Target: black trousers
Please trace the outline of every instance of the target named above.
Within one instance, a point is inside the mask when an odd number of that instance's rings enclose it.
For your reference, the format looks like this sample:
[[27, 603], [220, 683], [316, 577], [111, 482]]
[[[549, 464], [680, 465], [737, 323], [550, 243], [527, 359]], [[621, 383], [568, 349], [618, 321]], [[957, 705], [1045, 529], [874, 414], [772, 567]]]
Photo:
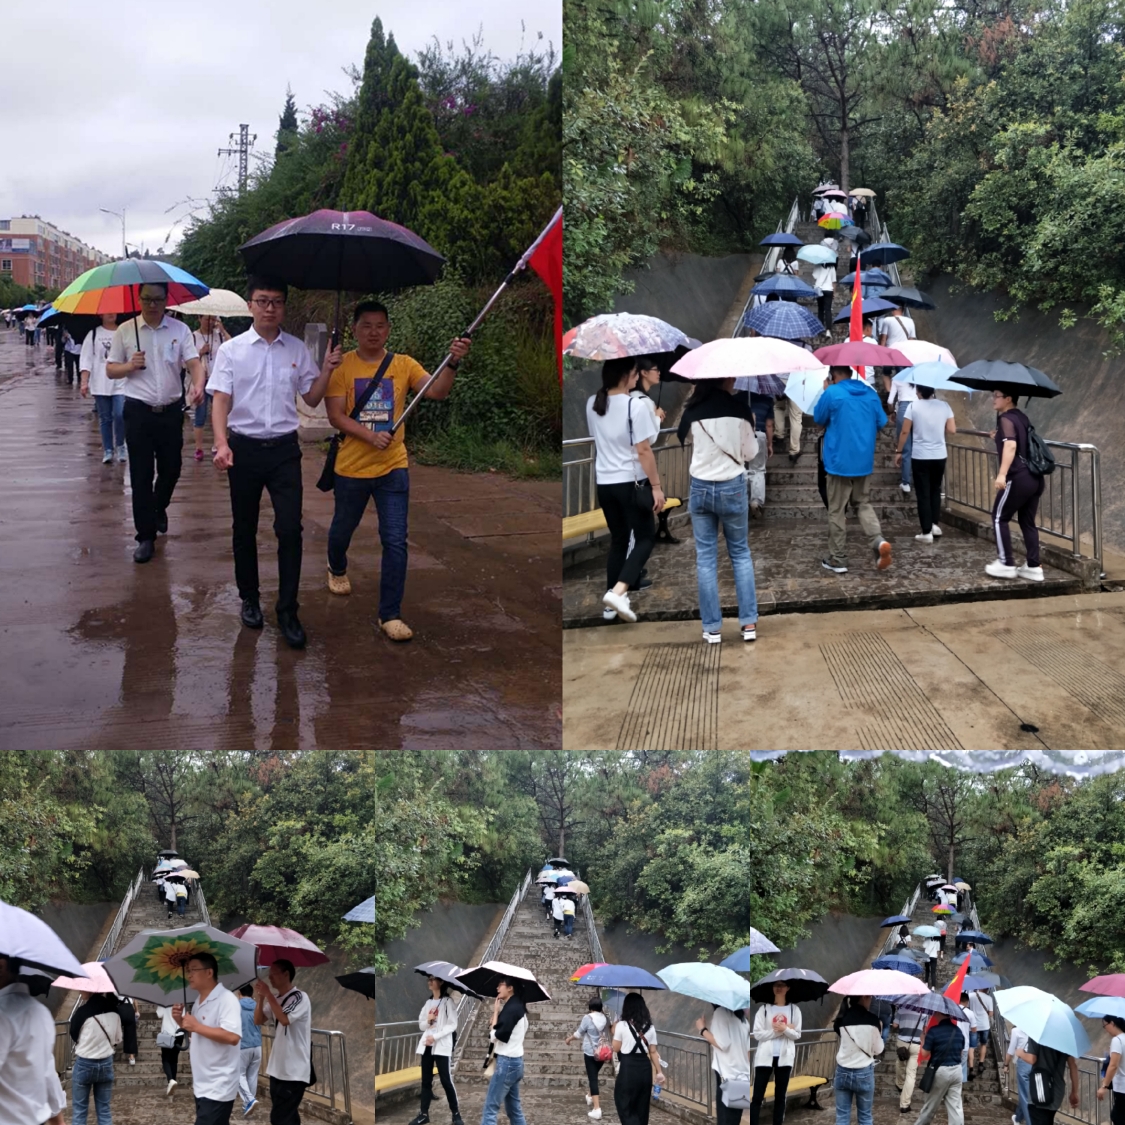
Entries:
[[1111, 1091], [1112, 1103], [1110, 1117], [1111, 1125], [1125, 1125], [1125, 1093], [1121, 1093], [1116, 1091]]
[[232, 433], [228, 437], [234, 461], [228, 472], [232, 511], [233, 545], [236, 581], [240, 597], [258, 600], [260, 594], [257, 547], [257, 535], [262, 491], [268, 490], [274, 513], [273, 529], [277, 538], [278, 584], [277, 613], [296, 612], [302, 559], [302, 499], [301, 452], [296, 432], [284, 437], [264, 442]]
[[270, 1125], [300, 1125], [299, 1105], [307, 1088], [303, 1082], [281, 1080], [270, 1076], [270, 1096], [271, 1102]]
[[435, 1065], [441, 1085], [445, 1093], [450, 1112], [454, 1117], [459, 1114], [458, 1100], [450, 1069], [450, 1058], [446, 1056], [433, 1056], [431, 1047], [426, 1047], [421, 1059], [421, 1081], [420, 1114], [427, 1114], [432, 1100], [433, 1073]]
[[822, 292], [818, 291], [818, 318], [827, 330], [831, 328], [831, 320], [833, 297], [833, 292]]
[[648, 1125], [651, 1099], [653, 1073], [650, 1058], [646, 1055], [632, 1055], [620, 1054], [621, 1067], [614, 1084], [614, 1102], [621, 1125]]
[[172, 1048], [161, 1047], [161, 1056], [162, 1068], [165, 1075], [169, 1080], [177, 1080], [179, 1054], [182, 1048], [180, 1045]]
[[64, 356], [66, 375], [68, 384], [72, 384], [75, 378], [79, 377], [79, 369], [80, 355], [70, 352], [64, 352]]
[[940, 522], [941, 487], [946, 465], [946, 458], [926, 459], [912, 458], [912, 469], [919, 519], [923, 534], [930, 534], [933, 525]]
[[740, 1108], [732, 1108], [725, 1105], [722, 1099], [722, 1075], [716, 1071], [715, 1076], [716, 1083], [715, 1096], [716, 1125], [740, 1125], [744, 1111]]
[[222, 1102], [211, 1099], [195, 1097], [196, 1110], [195, 1125], [229, 1125], [231, 1114], [235, 1101]]
[[786, 1101], [785, 1097], [792, 1066], [780, 1066], [771, 1058], [770, 1065], [756, 1066], [754, 1072], [754, 1084], [750, 1112], [750, 1125], [758, 1125], [760, 1112], [766, 1093], [766, 1089], [772, 1074], [775, 1085], [773, 1111], [773, 1125], [782, 1125], [784, 1118]]
[[1028, 1110], [1030, 1121], [1030, 1125], [1054, 1125], [1055, 1116], [1058, 1110], [1051, 1110], [1028, 1104]]
[[583, 1054], [584, 1063], [589, 1086], [589, 1091], [592, 1096], [599, 1096], [599, 1072], [605, 1062], [599, 1060], [594, 1056]]
[[[604, 513], [611, 540], [607, 563], [607, 589], [612, 589], [619, 581], [631, 586], [636, 584], [655, 543], [656, 530], [654, 513], [642, 511], [636, 502], [634, 483], [627, 482], [616, 484], [598, 484], [597, 489], [598, 499]], [[633, 551], [629, 552], [630, 532], [635, 540]]]
[[179, 403], [173, 403], [158, 412], [136, 399], [126, 397], [124, 408], [125, 435], [128, 452], [133, 515], [137, 542], [156, 539], [156, 516], [166, 511], [182, 468], [183, 416]]

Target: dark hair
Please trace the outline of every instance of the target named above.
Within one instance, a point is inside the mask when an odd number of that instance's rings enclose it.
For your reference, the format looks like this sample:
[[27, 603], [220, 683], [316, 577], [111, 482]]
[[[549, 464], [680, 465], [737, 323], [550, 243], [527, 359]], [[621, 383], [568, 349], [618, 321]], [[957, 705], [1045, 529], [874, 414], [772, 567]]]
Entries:
[[500, 977], [498, 983], [506, 983], [512, 988], [514, 997], [522, 1002], [523, 1000], [523, 981], [515, 978], [505, 977]]
[[440, 985], [439, 992], [439, 998], [449, 997], [450, 993], [450, 985], [446, 982], [436, 977], [432, 978], [438, 980]]
[[832, 365], [829, 369], [830, 378], [834, 379], [837, 377], [837, 373], [843, 373], [846, 377], [850, 377], [851, 373], [851, 368], [846, 365]]
[[283, 300], [288, 298], [288, 285], [276, 278], [266, 275], [252, 275], [248, 278], [247, 287], [247, 300], [252, 299], [258, 290], [278, 292], [282, 294]]
[[922, 386], [917, 386], [916, 389], [918, 395], [923, 399], [928, 400], [934, 398], [934, 388]]
[[796, 259], [796, 248], [790, 245], [785, 247], [783, 251], [783, 260], [787, 263], [793, 263]]
[[245, 997], [251, 997], [253, 994], [253, 990], [252, 986], [248, 984], [240, 985], [238, 992]]
[[637, 357], [624, 357], [604, 361], [602, 369], [602, 386], [595, 396], [593, 407], [596, 414], [602, 416], [606, 415], [608, 395], [609, 391], [617, 388], [624, 377], [636, 370], [637, 366]]
[[167, 283], [155, 281], [141, 281], [137, 287], [137, 295], [139, 300], [141, 290], [146, 286], [151, 286], [161, 288], [166, 299], [168, 294], [168, 287]]
[[1125, 1033], [1125, 1016], [1107, 1014], [1102, 1016], [1103, 1022], [1112, 1023], [1121, 1033]]
[[365, 300], [360, 302], [355, 306], [353, 314], [353, 326], [357, 323], [362, 316], [367, 313], [381, 313], [386, 317], [389, 323], [389, 314], [385, 305], [380, 302], [373, 300]]
[[209, 952], [202, 951], [190, 954], [185, 963], [185, 968], [187, 962], [194, 960], [199, 962], [206, 969], [210, 969], [213, 975], [214, 980], [218, 983], [218, 964], [216, 958]]
[[[741, 1021], [745, 1023], [745, 1012], [741, 1009], [725, 1009]], [[713, 1011], [717, 1010], [723, 1005], [716, 1004], [712, 1004]], [[784, 982], [787, 987], [789, 982]]]
[[603, 1004], [601, 999], [596, 998], [589, 1001], [588, 1006], [588, 1010], [598, 1012], [603, 1012]]
[[641, 994], [636, 992], [630, 992], [624, 998], [621, 1015], [622, 1020], [630, 1024], [642, 1034], [652, 1026], [651, 1016]]
[[909, 932], [906, 924], [900, 925], [899, 932], [900, 936], [909, 936]]
[[287, 959], [282, 958], [278, 958], [272, 964], [288, 974], [291, 983], [295, 977], [295, 968], [292, 962]]

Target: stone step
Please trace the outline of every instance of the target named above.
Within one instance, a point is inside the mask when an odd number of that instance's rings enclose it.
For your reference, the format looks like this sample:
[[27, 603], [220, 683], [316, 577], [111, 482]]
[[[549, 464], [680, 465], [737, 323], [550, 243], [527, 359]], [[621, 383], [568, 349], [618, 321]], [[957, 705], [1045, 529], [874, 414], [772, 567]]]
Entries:
[[[815, 503], [810, 502], [805, 504], [794, 502], [782, 504], [774, 504], [770, 501], [767, 489], [767, 502], [764, 509], [764, 518], [767, 522], [771, 520], [812, 519], [826, 520], [826, 510], [818, 495]], [[876, 517], [881, 521], [917, 521], [917, 512], [913, 506], [895, 505], [888, 503], [872, 503]], [[751, 537], [754, 532], [751, 524]]]

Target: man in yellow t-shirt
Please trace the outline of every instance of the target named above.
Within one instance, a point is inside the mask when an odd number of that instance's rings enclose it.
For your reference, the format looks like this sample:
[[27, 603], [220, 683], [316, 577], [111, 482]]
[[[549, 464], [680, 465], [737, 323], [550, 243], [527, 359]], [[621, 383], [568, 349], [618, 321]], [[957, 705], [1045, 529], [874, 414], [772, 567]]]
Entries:
[[[357, 304], [352, 321], [358, 348], [347, 353], [331, 377], [325, 399], [329, 421], [343, 436], [335, 467], [335, 511], [328, 538], [328, 590], [344, 596], [352, 592], [347, 573], [347, 549], [371, 497], [377, 510], [382, 553], [378, 626], [393, 641], [408, 641], [414, 634], [399, 616], [407, 569], [408, 462], [403, 428], [390, 432], [394, 419], [402, 415], [408, 390], [417, 392], [430, 375], [413, 358], [395, 353], [377, 388], [355, 421], [349, 415], [384, 361], [391, 325], [385, 306], [372, 300]], [[470, 340], [456, 337], [449, 347], [454, 359], [426, 393], [428, 399], [443, 400], [449, 395], [460, 360], [469, 352]]]

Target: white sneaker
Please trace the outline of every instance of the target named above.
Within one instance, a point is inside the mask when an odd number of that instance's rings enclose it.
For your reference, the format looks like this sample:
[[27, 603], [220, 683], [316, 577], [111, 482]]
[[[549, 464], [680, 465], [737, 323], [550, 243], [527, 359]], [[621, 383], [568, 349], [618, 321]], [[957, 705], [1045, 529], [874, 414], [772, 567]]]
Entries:
[[604, 621], [611, 621], [617, 619], [617, 610], [609, 606], [603, 606], [602, 616]]
[[172, 1094], [173, 1090], [178, 1084], [176, 1080], [172, 1079], [173, 1080], [169, 1080], [166, 1090], [166, 1096], [170, 1096]]
[[590, 1094], [586, 1094], [585, 1097], [586, 1104], [591, 1107], [593, 1103], [592, 1101], [592, 1097]]
[[938, 538], [943, 534], [939, 526], [935, 524], [932, 527], [931, 533], [934, 538]]
[[588, 1112], [587, 1116], [593, 1120], [600, 1120], [602, 1117], [602, 1112], [600, 1108], [594, 1109]]
[[1018, 567], [1017, 572], [1019, 577], [1027, 580], [1039, 582], [1044, 581], [1044, 574], [1041, 566], [1037, 567], [1030, 567], [1025, 564]]
[[741, 631], [742, 638], [744, 642], [752, 642], [756, 641], [756, 624], [742, 626]]
[[628, 622], [636, 622], [637, 617], [630, 604], [628, 596], [624, 594], [618, 594], [609, 589], [603, 596], [604, 605], [612, 607], [621, 618]]
[[107, 450], [103, 452], [102, 464], [107, 464], [111, 463], [113, 459], [113, 450]]
[[714, 633], [703, 631], [703, 639], [705, 643], [714, 644], [721, 643], [722, 639], [722, 635], [721, 632], [714, 632]]
[[1018, 577], [1018, 571], [1016, 567], [1007, 565], [1002, 560], [998, 559], [986, 565], [985, 569], [987, 574], [992, 577], [1010, 579]]
[[928, 544], [933, 544], [933, 532], [925, 534], [916, 534], [914, 538], [917, 541]]
[[910, 494], [911, 490], [911, 485], [904, 483], [900, 483], [900, 490], [905, 494]]
[[117, 459], [118, 463], [126, 463], [127, 459], [127, 449], [125, 445], [122, 445], [117, 447]]

